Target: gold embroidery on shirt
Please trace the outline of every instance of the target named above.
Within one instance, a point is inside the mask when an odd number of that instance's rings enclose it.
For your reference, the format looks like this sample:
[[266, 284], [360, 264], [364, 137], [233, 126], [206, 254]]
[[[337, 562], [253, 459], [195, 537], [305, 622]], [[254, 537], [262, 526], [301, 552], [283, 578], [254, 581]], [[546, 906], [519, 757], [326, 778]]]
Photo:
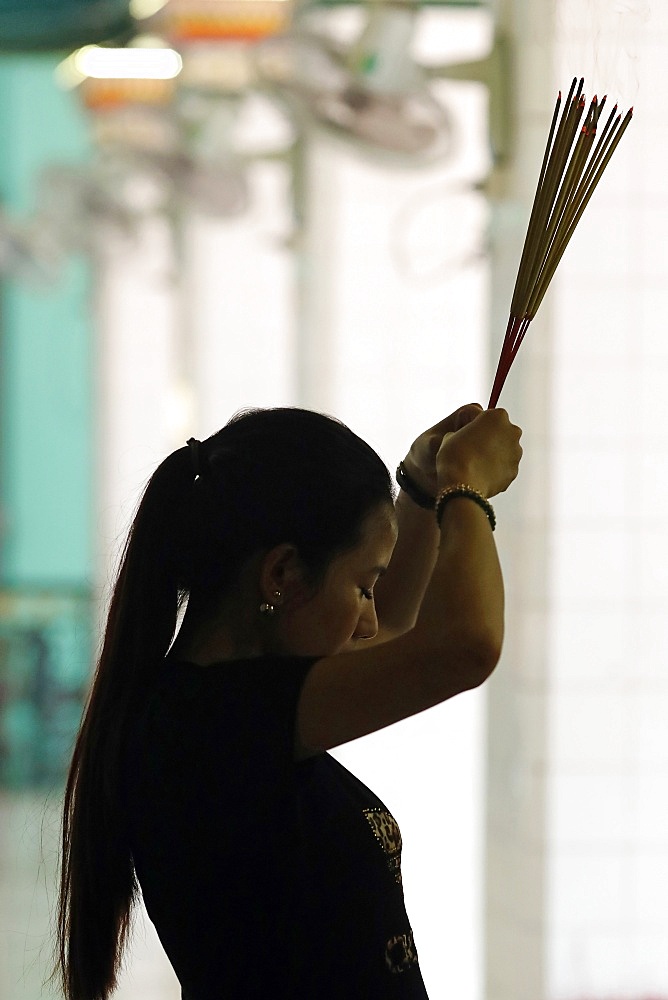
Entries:
[[385, 959], [387, 966], [391, 972], [396, 974], [404, 972], [412, 966], [418, 964], [418, 957], [412, 931], [409, 933], [395, 936], [388, 941], [386, 946]]
[[376, 808], [362, 810], [376, 839], [381, 846], [385, 854], [389, 870], [398, 884], [402, 883], [401, 868], [402, 839], [399, 827], [395, 819], [389, 812]]

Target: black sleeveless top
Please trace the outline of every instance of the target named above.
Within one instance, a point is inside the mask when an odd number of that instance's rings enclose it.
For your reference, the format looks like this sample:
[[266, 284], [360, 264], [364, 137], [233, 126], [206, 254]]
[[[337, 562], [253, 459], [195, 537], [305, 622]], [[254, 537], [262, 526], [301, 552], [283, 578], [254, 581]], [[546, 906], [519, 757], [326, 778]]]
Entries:
[[128, 820], [135, 867], [147, 909], [182, 987], [184, 1000], [419, 1000], [427, 997], [404, 904], [401, 880], [401, 834], [385, 804], [326, 752], [297, 763], [293, 758], [296, 706], [303, 681], [314, 660], [299, 658], [260, 658], [201, 667], [168, 659], [161, 680], [133, 724], [127, 747], [126, 770]]

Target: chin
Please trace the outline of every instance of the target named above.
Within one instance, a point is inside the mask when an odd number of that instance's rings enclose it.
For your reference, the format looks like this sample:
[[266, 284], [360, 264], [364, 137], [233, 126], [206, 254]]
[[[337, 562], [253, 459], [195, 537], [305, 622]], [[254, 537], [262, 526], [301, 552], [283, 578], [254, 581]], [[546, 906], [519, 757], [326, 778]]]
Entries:
[[343, 644], [336, 652], [341, 654], [346, 653], [350, 653], [354, 652], [359, 651], [360, 647], [358, 643], [354, 640], [350, 640]]
[[303, 651], [298, 655], [321, 658], [325, 658], [355, 651], [356, 647], [352, 642], [346, 642], [335, 647], [314, 649], [314, 648], [307, 651]]
[[344, 653], [354, 652], [360, 648], [358, 641], [351, 637], [339, 643], [332, 643], [326, 647], [308, 643], [296, 643], [286, 650], [284, 655], [292, 655], [306, 657], [324, 658], [337, 655]]

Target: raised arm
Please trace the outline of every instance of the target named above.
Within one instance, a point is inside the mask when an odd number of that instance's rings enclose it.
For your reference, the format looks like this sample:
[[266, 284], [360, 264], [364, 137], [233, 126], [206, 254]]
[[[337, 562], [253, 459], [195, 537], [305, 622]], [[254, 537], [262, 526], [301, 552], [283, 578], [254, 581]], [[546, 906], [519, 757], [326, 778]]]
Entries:
[[378, 644], [400, 636], [414, 627], [424, 594], [432, 574], [438, 553], [440, 535], [434, 512], [420, 507], [401, 489], [397, 497], [395, 508], [398, 532], [396, 545], [386, 574], [379, 580], [374, 588], [379, 627], [378, 635], [371, 642]]
[[[299, 754], [334, 747], [419, 712], [485, 681], [499, 659], [503, 637], [503, 583], [490, 521], [482, 507], [466, 497], [457, 497], [445, 505], [438, 535], [440, 541], [414, 626], [402, 636], [359, 652], [323, 658], [316, 663], [306, 678], [298, 709], [296, 740]], [[454, 434], [447, 436], [434, 451], [438, 491], [459, 483], [467, 483], [487, 498], [505, 489], [516, 476], [521, 453], [519, 428], [511, 424], [504, 410], [479, 411], [478, 415]], [[390, 580], [391, 589], [401, 584], [397, 569], [397, 582]]]
[[[395, 506], [398, 531], [397, 541], [388, 571], [377, 583], [375, 589], [379, 631], [374, 643], [380, 643], [405, 633], [415, 625], [420, 606], [435, 565], [440, 540], [440, 536], [433, 509], [423, 507], [405, 491], [400, 489]], [[438, 491], [436, 457], [445, 435], [461, 429], [481, 414], [483, 408], [478, 404], [468, 404], [460, 408], [440, 422], [424, 431], [413, 443], [402, 465], [411, 482], [424, 497], [435, 497]]]

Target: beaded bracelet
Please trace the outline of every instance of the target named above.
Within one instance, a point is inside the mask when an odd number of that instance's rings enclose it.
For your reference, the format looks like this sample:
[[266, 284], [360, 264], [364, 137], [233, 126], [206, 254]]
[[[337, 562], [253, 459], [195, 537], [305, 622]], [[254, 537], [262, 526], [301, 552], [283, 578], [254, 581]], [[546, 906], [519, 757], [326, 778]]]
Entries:
[[495, 531], [496, 521], [494, 510], [490, 502], [478, 490], [464, 483], [450, 486], [441, 491], [436, 499], [435, 506], [436, 518], [440, 528], [444, 507], [451, 500], [458, 497], [464, 497], [469, 499], [476, 503], [485, 513], [490, 523], [492, 531]]
[[434, 510], [435, 502], [435, 498], [424, 491], [413, 479], [407, 472], [402, 461], [400, 462], [396, 471], [396, 480], [401, 489], [409, 496], [411, 500], [423, 509]]

